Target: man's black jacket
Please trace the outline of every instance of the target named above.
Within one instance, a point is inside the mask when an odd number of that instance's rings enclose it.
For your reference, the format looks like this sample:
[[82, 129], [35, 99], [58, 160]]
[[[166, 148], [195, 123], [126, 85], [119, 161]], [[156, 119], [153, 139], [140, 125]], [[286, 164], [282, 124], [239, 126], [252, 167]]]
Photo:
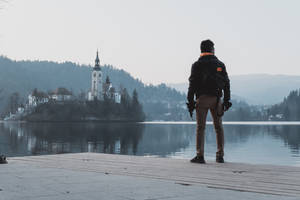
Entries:
[[213, 74], [218, 73], [224, 78], [225, 82], [225, 86], [223, 90], [224, 92], [224, 101], [229, 101], [230, 99], [230, 81], [227, 74], [225, 65], [215, 56], [213, 55], [205, 55], [207, 56], [202, 56], [192, 65], [191, 74], [189, 78], [189, 83], [188, 94], [187, 98], [190, 103], [194, 101], [194, 96], [195, 94], [197, 99], [200, 95], [205, 95], [222, 96], [222, 92], [218, 92], [218, 87], [215, 81], [208, 79], [205, 81], [203, 81], [205, 74]]

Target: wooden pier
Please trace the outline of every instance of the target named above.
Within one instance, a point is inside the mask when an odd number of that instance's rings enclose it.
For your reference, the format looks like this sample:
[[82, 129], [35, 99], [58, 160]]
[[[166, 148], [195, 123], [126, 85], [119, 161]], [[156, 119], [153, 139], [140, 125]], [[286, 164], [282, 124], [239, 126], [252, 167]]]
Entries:
[[[255, 165], [236, 163], [229, 163], [219, 164], [209, 160], [207, 164], [193, 164], [188, 161], [190, 160], [180, 159], [158, 158], [148, 157], [117, 155], [94, 153], [80, 153], [76, 154], [67, 154], [40, 156], [16, 157], [8, 159], [9, 164], [4, 165], [0, 165], [0, 198], [1, 200], [1, 194], [5, 194], [5, 181], [2, 177], [11, 175], [12, 177], [17, 176], [22, 177], [22, 172], [24, 175], [28, 171], [33, 173], [37, 169], [49, 170], [49, 175], [46, 179], [51, 179], [51, 170], [62, 171], [70, 170], [74, 173], [86, 173], [90, 172], [94, 174], [93, 177], [97, 175], [110, 175], [120, 177], [127, 177], [132, 180], [128, 182], [129, 186], [136, 179], [142, 180], [161, 181], [187, 188], [190, 186], [209, 189], [220, 193], [220, 191], [243, 192], [251, 194], [261, 195], [262, 199], [266, 199], [270, 196], [274, 199], [300, 199], [300, 168], [296, 167], [267, 165]], [[39, 176], [41, 180], [36, 179], [34, 180], [42, 182], [43, 176]], [[30, 177], [30, 172], [25, 177]], [[259, 199], [259, 195], [253, 199]], [[161, 198], [152, 198], [156, 200]], [[58, 177], [54, 176], [54, 179]], [[8, 182], [13, 183], [13, 181]]]

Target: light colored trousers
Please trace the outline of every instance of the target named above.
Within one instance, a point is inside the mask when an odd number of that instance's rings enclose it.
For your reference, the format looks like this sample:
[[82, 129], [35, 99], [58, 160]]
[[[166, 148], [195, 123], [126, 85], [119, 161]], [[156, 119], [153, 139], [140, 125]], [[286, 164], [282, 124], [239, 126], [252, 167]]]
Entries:
[[202, 95], [197, 99], [196, 106], [196, 112], [197, 126], [196, 145], [197, 155], [201, 156], [205, 156], [204, 155], [205, 131], [206, 121], [208, 111], [209, 109], [213, 120], [213, 122], [216, 133], [217, 150], [216, 155], [219, 156], [224, 156], [224, 132], [222, 122], [222, 117], [217, 116], [217, 108], [220, 114], [222, 111], [222, 107], [221, 102], [218, 103], [218, 107], [216, 106], [217, 102], [217, 97], [208, 95]]

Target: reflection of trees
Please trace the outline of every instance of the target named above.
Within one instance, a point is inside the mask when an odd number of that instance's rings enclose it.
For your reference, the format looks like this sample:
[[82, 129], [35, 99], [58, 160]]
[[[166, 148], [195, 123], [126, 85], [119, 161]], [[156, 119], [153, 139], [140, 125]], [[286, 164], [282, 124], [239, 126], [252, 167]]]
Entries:
[[226, 143], [239, 143], [246, 142], [249, 138], [256, 137], [260, 137], [264, 134], [270, 135], [275, 138], [283, 141], [285, 145], [286, 145], [291, 149], [293, 153], [299, 153], [300, 143], [300, 126], [279, 125], [271, 126], [241, 126], [231, 125], [229, 126], [225, 126], [225, 139]]
[[180, 151], [180, 149], [188, 147], [190, 143], [191, 137], [196, 136], [192, 133], [194, 127], [189, 125], [147, 125], [143, 136], [143, 140], [140, 142], [138, 152], [139, 155], [157, 155], [164, 156]]
[[[107, 124], [95, 123], [0, 123], [0, 154], [3, 153], [9, 156], [40, 154], [66, 153], [85, 152], [89, 151], [93, 152], [114, 153], [140, 155], [154, 155], [167, 156], [177, 152], [181, 152], [185, 149], [195, 145], [196, 129], [196, 125], [169, 125], [165, 124], [147, 125], [131, 123], [111, 123]], [[241, 146], [252, 138], [260, 138], [266, 136], [271, 136], [282, 141], [295, 153], [299, 154], [300, 140], [300, 126], [270, 126], [224, 125], [225, 135], [225, 146], [229, 145], [233, 147]], [[206, 143], [214, 148], [216, 142], [214, 129], [212, 125], [206, 126]]]
[[[262, 133], [265, 127], [261, 126], [257, 126], [233, 125], [224, 125], [224, 129], [225, 141], [227, 143], [232, 143], [239, 144], [247, 142], [247, 141], [249, 138], [257, 136], [257, 135]], [[212, 127], [211, 125], [211, 129], [213, 129], [213, 125]], [[211, 130], [213, 131], [215, 130]]]
[[[86, 152], [88, 150], [96, 152], [113, 153], [118, 153], [119, 150], [122, 153], [131, 153], [135, 154], [137, 152], [138, 142], [142, 137], [144, 125], [137, 124], [117, 123], [106, 124], [94, 123], [26, 123], [22, 124], [10, 123], [5, 123], [5, 126], [0, 127], [2, 134], [0, 134], [1, 140], [2, 142], [2, 135], [10, 136], [3, 139], [8, 145], [9, 149], [3, 150], [6, 152], [13, 151], [13, 155], [41, 154], [54, 153]], [[22, 140], [18, 139], [20, 130], [23, 132]], [[118, 143], [120, 144], [120, 150], [115, 148]]]
[[283, 140], [285, 145], [286, 145], [291, 149], [293, 153], [299, 153], [300, 143], [300, 126], [296, 126], [296, 125], [294, 126], [274, 126], [270, 127], [270, 129], [269, 133], [276, 138]]
[[0, 126], [0, 154], [5, 154], [9, 156], [13, 155], [17, 155], [17, 152], [25, 152], [21, 155], [26, 155], [27, 153], [26, 146], [27, 142], [27, 138], [23, 130], [19, 128], [21, 126], [17, 123], [12, 123], [12, 124], [11, 128], [9, 125], [8, 127], [6, 123], [1, 123]]

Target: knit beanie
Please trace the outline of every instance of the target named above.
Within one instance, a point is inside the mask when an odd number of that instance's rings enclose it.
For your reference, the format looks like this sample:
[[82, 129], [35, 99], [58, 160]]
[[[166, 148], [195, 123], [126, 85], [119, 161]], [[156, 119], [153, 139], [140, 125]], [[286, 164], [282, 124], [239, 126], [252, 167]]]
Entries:
[[214, 48], [214, 43], [210, 40], [209, 39], [207, 40], [202, 41], [200, 46], [201, 52], [213, 52]]

